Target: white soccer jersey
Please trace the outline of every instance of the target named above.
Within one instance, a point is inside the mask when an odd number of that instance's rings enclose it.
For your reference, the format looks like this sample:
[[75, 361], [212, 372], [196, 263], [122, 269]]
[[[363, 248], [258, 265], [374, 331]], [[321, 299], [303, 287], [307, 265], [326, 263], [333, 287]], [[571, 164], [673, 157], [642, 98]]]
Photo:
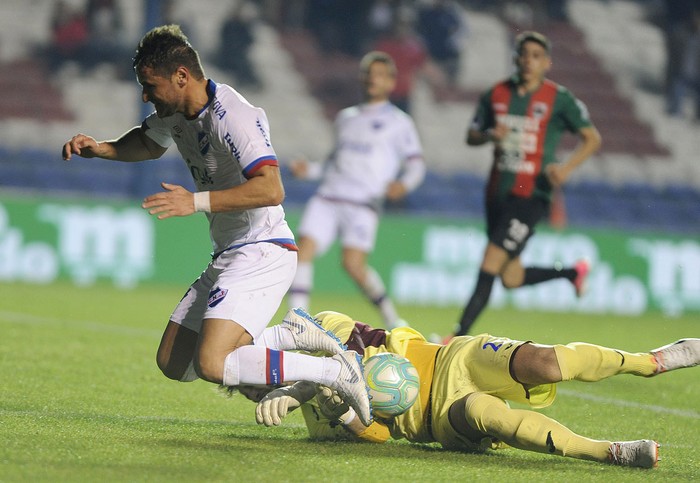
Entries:
[[[147, 136], [163, 147], [168, 147], [174, 140], [194, 180], [198, 191], [222, 190], [243, 184], [257, 170], [266, 165], [278, 166], [276, 155], [270, 142], [268, 121], [264, 110], [253, 106], [235, 90], [225, 84], [217, 84], [209, 79], [207, 87], [209, 101], [195, 119], [188, 119], [180, 113], [161, 119], [154, 112], [144, 120], [143, 128]], [[210, 225], [210, 235], [215, 253], [244, 244], [262, 241], [271, 241], [290, 247], [294, 246], [293, 235], [285, 220], [284, 211], [281, 205], [231, 212], [207, 213]]]
[[420, 141], [413, 120], [404, 112], [389, 102], [377, 104], [364, 104], [347, 108], [338, 113], [335, 123], [336, 142], [334, 150], [329, 159], [318, 192], [321, 196], [379, 207], [384, 198], [388, 185], [402, 173], [401, 180], [410, 191], [416, 188], [423, 180], [425, 169]]

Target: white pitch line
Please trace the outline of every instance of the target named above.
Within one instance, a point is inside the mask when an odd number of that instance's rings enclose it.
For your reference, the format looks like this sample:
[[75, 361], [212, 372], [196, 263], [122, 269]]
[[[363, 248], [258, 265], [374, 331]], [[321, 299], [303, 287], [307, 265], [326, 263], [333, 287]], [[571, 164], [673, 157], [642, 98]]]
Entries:
[[700, 419], [700, 413], [692, 410], [677, 409], [656, 405], [652, 405], [619, 399], [612, 398], [588, 394], [565, 389], [557, 389], [558, 394], [574, 397], [595, 402], [619, 406], [628, 407], [645, 410], [657, 413], [667, 414], [682, 417], [693, 419]]
[[53, 325], [64, 325], [73, 328], [79, 328], [95, 332], [112, 333], [123, 335], [136, 336], [161, 337], [161, 332], [151, 329], [122, 326], [91, 321], [71, 320], [45, 316], [39, 316], [27, 314], [0, 310], [0, 321], [18, 324]]

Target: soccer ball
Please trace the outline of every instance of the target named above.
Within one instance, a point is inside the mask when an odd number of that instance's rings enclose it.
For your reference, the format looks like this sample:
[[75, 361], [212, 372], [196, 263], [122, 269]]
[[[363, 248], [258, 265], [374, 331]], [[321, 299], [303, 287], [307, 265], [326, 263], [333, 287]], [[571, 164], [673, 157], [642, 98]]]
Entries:
[[406, 358], [394, 353], [384, 352], [369, 357], [364, 364], [364, 376], [369, 388], [369, 393], [372, 398], [371, 403], [375, 415], [379, 417], [390, 418], [404, 413], [411, 407], [418, 397], [420, 384], [418, 372], [411, 362]]

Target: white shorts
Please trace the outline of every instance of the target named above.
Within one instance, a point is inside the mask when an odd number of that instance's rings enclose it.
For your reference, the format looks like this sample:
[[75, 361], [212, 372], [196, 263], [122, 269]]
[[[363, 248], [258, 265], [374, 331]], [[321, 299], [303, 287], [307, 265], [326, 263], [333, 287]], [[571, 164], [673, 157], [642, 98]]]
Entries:
[[330, 247], [336, 239], [340, 238], [341, 245], [346, 248], [352, 248], [360, 250], [366, 253], [370, 253], [374, 250], [379, 218], [378, 213], [370, 207], [350, 202], [334, 201], [328, 200], [318, 196], [313, 196], [309, 201], [304, 211], [298, 230], [299, 235], [311, 238], [315, 242], [318, 256], [323, 255]]
[[190, 287], [173, 312], [170, 320], [199, 333], [204, 319], [213, 318], [231, 320], [242, 326], [255, 340], [267, 326], [278, 309], [295, 275], [297, 263], [297, 254], [272, 243], [262, 242], [250, 244], [233, 250], [226, 251], [210, 263], [206, 269]]

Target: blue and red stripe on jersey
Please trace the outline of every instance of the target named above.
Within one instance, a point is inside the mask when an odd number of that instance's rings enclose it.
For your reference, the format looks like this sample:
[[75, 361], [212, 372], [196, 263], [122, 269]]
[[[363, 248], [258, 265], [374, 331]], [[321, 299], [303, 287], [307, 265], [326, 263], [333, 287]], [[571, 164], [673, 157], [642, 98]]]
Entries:
[[243, 171], [243, 175], [248, 179], [257, 171], [261, 168], [265, 166], [278, 166], [278, 161], [275, 155], [267, 155], [259, 158], [255, 160], [246, 167]]

